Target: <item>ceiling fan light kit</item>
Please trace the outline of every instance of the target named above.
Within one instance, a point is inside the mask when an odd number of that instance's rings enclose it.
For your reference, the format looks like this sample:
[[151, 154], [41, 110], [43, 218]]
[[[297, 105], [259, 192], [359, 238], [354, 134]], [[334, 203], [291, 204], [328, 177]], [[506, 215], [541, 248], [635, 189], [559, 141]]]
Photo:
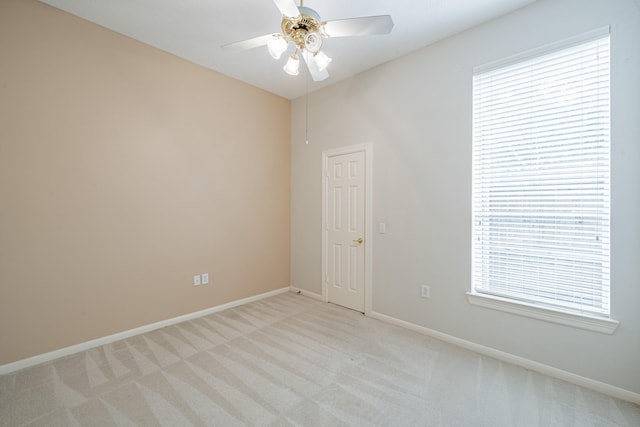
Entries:
[[318, 13], [312, 9], [302, 5], [296, 6], [294, 0], [273, 0], [283, 16], [281, 23], [281, 33], [257, 37], [242, 41], [223, 45], [222, 48], [230, 50], [249, 49], [267, 44], [268, 53], [275, 59], [279, 59], [292, 43], [296, 48], [283, 68], [286, 73], [292, 75], [298, 75], [299, 61], [298, 52], [302, 56], [314, 81], [322, 81], [329, 77], [327, 67], [333, 60], [321, 51], [324, 38], [335, 37], [360, 36], [382, 34], [387, 34], [393, 29], [393, 21], [389, 15], [384, 15], [338, 20], [323, 22]]

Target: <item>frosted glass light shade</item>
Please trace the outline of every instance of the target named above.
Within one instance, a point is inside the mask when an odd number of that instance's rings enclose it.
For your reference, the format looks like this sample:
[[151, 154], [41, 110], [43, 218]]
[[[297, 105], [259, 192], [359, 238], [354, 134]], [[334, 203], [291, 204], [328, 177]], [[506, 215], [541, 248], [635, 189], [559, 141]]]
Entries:
[[281, 37], [274, 37], [267, 42], [267, 47], [270, 54], [274, 59], [279, 59], [286, 50], [288, 45], [285, 39]]
[[283, 68], [284, 71], [288, 74], [293, 76], [298, 75], [299, 61], [299, 60], [298, 56], [294, 53], [288, 60], [286, 64]]
[[309, 32], [304, 38], [305, 50], [315, 54], [319, 51], [322, 45], [322, 36], [317, 32]]
[[320, 51], [314, 55], [314, 58], [318, 67], [320, 71], [323, 71], [329, 64], [332, 60], [331, 58], [330, 58], [325, 54], [321, 51]]

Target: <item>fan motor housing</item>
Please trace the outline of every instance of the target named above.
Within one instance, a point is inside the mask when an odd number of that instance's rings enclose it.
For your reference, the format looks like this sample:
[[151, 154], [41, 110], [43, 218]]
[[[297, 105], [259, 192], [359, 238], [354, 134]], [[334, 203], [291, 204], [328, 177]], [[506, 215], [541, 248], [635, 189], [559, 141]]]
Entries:
[[321, 23], [320, 16], [312, 9], [301, 6], [299, 8], [300, 16], [296, 18], [283, 17], [281, 24], [282, 31], [286, 36], [290, 37], [300, 50], [307, 50], [313, 53], [318, 52], [322, 44]]

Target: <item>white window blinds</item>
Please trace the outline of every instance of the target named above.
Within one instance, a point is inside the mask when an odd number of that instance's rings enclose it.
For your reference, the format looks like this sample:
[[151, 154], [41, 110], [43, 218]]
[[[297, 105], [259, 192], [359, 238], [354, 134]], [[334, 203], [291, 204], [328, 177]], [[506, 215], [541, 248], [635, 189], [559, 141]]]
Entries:
[[609, 35], [608, 28], [545, 50], [474, 70], [473, 85], [473, 198], [472, 291], [575, 313], [609, 317], [610, 139], [610, 96]]

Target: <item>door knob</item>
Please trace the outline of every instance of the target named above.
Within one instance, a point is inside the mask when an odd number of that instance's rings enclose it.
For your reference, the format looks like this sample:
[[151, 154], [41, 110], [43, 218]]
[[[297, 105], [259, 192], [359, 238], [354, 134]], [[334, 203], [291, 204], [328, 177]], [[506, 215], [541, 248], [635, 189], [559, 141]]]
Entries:
[[355, 243], [362, 244], [364, 240], [363, 239], [361, 236], [360, 238], [359, 238], [355, 240], [352, 241]]

